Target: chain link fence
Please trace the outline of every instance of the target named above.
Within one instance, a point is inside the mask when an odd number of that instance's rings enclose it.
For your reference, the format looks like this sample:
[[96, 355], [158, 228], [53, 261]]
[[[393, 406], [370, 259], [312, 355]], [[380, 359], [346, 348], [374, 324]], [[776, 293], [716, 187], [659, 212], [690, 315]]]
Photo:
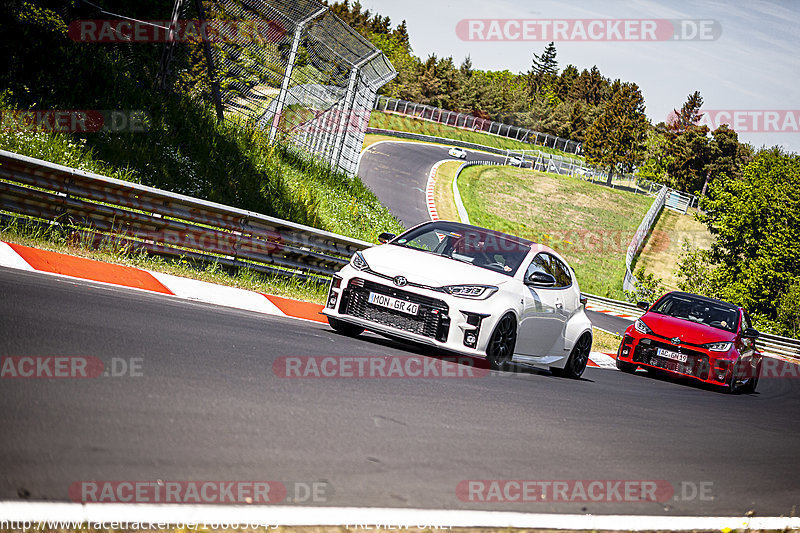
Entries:
[[375, 104], [375, 110], [400, 114], [455, 127], [492, 134], [539, 146], [551, 148], [572, 154], [580, 155], [582, 151], [581, 143], [552, 135], [489, 120], [471, 115], [392, 98], [381, 96]]
[[270, 143], [278, 139], [315, 156], [351, 176], [355, 174], [359, 154], [378, 89], [396, 77], [396, 72], [385, 55], [316, 0], [194, 0], [200, 15], [216, 22], [216, 33], [206, 50], [214, 97], [226, 119], [242, 118], [255, 121], [258, 127], [269, 132]]

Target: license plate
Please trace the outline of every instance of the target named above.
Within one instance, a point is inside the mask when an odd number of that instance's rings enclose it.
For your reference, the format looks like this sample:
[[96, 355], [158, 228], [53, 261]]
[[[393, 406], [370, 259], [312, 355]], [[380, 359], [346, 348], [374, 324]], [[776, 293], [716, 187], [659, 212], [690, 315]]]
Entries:
[[683, 363], [687, 362], [688, 359], [686, 354], [682, 354], [674, 352], [660, 348], [657, 348], [657, 356], [669, 359]]
[[371, 304], [394, 310], [411, 315], [417, 315], [419, 311], [419, 304], [414, 303], [404, 300], [376, 293], [370, 292], [368, 302]]

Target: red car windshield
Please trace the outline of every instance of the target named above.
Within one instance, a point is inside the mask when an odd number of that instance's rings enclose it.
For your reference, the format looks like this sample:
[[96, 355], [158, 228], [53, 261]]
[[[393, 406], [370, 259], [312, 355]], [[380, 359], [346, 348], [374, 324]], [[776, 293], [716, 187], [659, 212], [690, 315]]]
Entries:
[[722, 303], [718, 303], [692, 297], [688, 295], [680, 295], [670, 294], [663, 297], [650, 311], [656, 313], [690, 321], [731, 332], [735, 332], [738, 325], [738, 308]]

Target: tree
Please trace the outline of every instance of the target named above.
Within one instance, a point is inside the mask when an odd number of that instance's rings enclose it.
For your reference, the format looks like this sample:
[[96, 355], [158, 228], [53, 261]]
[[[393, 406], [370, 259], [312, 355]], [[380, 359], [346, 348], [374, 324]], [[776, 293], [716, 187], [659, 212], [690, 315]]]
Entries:
[[625, 83], [618, 90], [597, 120], [587, 129], [583, 146], [587, 162], [608, 167], [609, 171], [607, 183], [611, 184], [614, 171], [621, 165], [624, 171], [641, 161], [643, 154], [643, 144], [649, 124], [645, 115], [644, 99], [637, 84]]
[[528, 83], [531, 95], [535, 95], [544, 87], [548, 87], [552, 85], [558, 73], [557, 52], [554, 42], [550, 42], [545, 48], [541, 55], [534, 54], [531, 68], [528, 74]]
[[682, 106], [680, 111], [674, 109], [672, 115], [666, 124], [669, 131], [679, 134], [697, 126], [700, 122], [703, 115], [700, 111], [703, 104], [703, 99], [698, 90], [688, 96], [686, 101]]
[[644, 179], [657, 182], [662, 184], [667, 182], [667, 171], [669, 164], [668, 140], [665, 134], [656, 128], [652, 128], [647, 133], [645, 144], [643, 162], [639, 167], [637, 172], [639, 176]]
[[738, 134], [724, 124], [712, 132], [713, 139], [709, 142], [709, 157], [710, 161], [706, 168], [706, 178], [700, 195], [705, 196], [710, 182], [723, 177], [738, 179], [741, 174], [741, 169], [752, 157], [752, 150], [748, 145], [742, 144], [738, 141]]
[[703, 125], [699, 127], [695, 126], [690, 127], [681, 133], [668, 132], [667, 136], [668, 142], [668, 156], [667, 169], [669, 176], [669, 185], [674, 189], [698, 194], [705, 181], [707, 167], [711, 161], [708, 135], [709, 131], [707, 126]]
[[790, 333], [797, 311], [796, 302], [788, 302], [784, 295], [796, 291], [796, 285], [800, 279], [800, 155], [784, 153], [779, 147], [759, 152], [751, 162], [745, 166], [739, 179], [724, 179], [712, 181], [708, 188], [708, 195], [701, 199], [701, 208], [707, 212], [699, 217], [715, 238], [710, 251], [695, 253], [690, 264], [680, 263], [679, 277], [690, 281], [698, 273], [698, 264], [706, 283], [703, 294], [742, 305], [747, 308], [761, 326], [773, 327], [777, 333]]

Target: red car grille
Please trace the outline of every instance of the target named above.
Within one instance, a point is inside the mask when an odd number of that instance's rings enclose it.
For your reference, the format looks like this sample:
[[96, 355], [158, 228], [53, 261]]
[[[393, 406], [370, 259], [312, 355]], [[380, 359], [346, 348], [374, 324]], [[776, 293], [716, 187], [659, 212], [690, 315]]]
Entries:
[[[667, 370], [700, 378], [704, 380], [708, 379], [709, 371], [709, 363], [708, 356], [701, 352], [680, 347], [670, 344], [653, 341], [648, 345], [640, 343], [636, 346], [632, 358], [634, 362], [646, 364]], [[681, 362], [658, 356], [657, 349], [660, 348], [673, 352], [678, 352], [687, 355], [687, 362]]]

